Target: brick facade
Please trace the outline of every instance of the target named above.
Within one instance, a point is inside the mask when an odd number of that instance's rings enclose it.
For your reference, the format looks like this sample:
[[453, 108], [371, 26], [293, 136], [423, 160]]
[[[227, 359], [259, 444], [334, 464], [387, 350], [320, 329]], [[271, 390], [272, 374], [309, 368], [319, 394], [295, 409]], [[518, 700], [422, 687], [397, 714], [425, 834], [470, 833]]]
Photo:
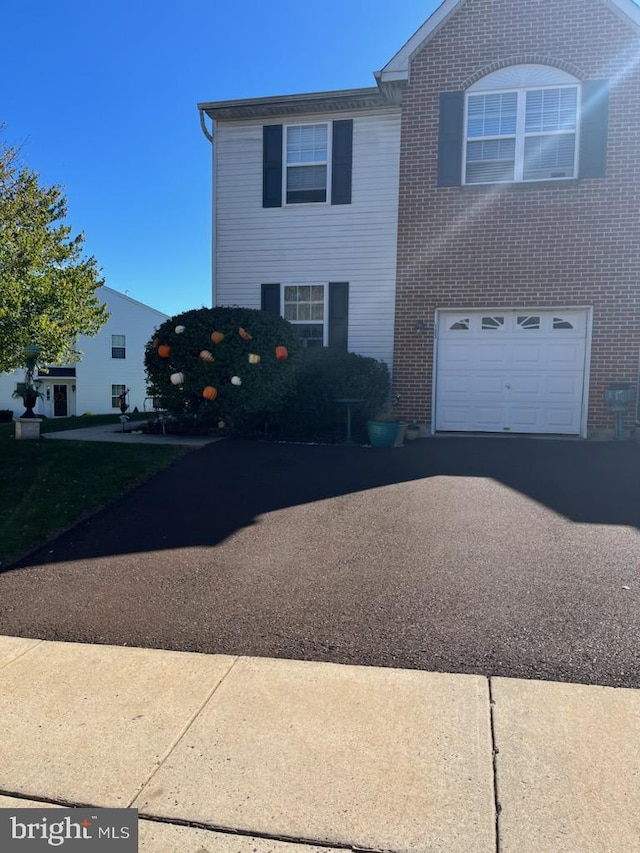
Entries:
[[[637, 381], [640, 331], [638, 305], [640, 253], [640, 159], [637, 152], [640, 129], [640, 41], [633, 27], [601, 0], [465, 0], [413, 58], [403, 100], [402, 115], [394, 369], [395, 392], [402, 395], [401, 413], [430, 423], [433, 385], [434, 317], [437, 308], [593, 307], [593, 320], [588, 425], [590, 431], [611, 428], [613, 421], [602, 396], [610, 381]], [[610, 79], [610, 93], [607, 178], [506, 185], [446, 187], [436, 186], [439, 93], [463, 90], [484, 75], [502, 66], [527, 63], [547, 64], [566, 70], [581, 80]], [[427, 331], [416, 332], [416, 321], [424, 321]]]

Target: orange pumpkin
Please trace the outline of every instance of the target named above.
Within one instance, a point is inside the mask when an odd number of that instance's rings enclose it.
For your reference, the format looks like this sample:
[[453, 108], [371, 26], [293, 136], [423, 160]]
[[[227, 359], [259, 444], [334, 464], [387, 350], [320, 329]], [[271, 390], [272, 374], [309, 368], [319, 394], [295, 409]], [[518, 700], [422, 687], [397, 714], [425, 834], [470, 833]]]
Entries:
[[212, 401], [216, 399], [218, 392], [216, 388], [212, 386], [206, 386], [202, 392], [202, 396], [206, 399]]
[[171, 351], [171, 347], [165, 344], [158, 346], [158, 351], [157, 349], [158, 355], [162, 358], [169, 358]]
[[222, 342], [224, 339], [224, 335], [223, 333], [218, 331], [214, 331], [211, 335], [211, 339], [214, 344], [218, 344]]
[[202, 350], [199, 354], [200, 359], [208, 362], [212, 362], [214, 359], [210, 351], [206, 350]]
[[248, 341], [252, 340], [252, 335], [247, 332], [244, 328], [240, 327], [239, 330], [239, 334], [242, 339], [246, 341]]
[[288, 349], [284, 346], [277, 346], [275, 350], [275, 355], [278, 360], [286, 360], [288, 357]]

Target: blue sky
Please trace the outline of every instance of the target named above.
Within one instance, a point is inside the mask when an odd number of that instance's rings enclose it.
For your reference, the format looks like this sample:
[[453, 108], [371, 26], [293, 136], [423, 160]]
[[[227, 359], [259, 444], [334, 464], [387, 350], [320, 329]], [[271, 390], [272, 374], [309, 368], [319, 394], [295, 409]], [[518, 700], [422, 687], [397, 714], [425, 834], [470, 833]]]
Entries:
[[48, 184], [62, 184], [69, 202], [69, 225], [85, 234], [85, 251], [96, 257], [108, 285], [169, 314], [210, 303], [210, 207], [211, 185], [210, 145], [200, 131], [196, 102], [375, 85], [372, 72], [384, 65], [440, 3], [436, 0], [402, 0], [394, 6], [380, 0], [325, 0], [321, 6], [283, 0], [224, 3], [219, 0], [24, 0], [3, 5], [3, 72], [0, 76], [0, 123], [5, 122], [4, 143], [22, 145], [24, 161]]

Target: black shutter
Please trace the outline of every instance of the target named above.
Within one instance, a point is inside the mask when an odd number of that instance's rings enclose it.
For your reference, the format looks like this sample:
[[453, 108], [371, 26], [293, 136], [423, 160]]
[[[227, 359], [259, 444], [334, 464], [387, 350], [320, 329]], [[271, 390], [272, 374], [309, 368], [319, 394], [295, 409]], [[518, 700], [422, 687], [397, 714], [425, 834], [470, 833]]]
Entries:
[[332, 170], [331, 193], [331, 204], [335, 205], [342, 204], [351, 204], [352, 166], [353, 119], [333, 121], [332, 146]]
[[582, 83], [581, 126], [579, 170], [579, 178], [606, 177], [608, 124], [609, 86], [609, 80], [589, 80]]
[[282, 148], [283, 130], [282, 125], [268, 125], [263, 127], [263, 207], [282, 207]]
[[459, 186], [462, 181], [462, 165], [464, 124], [464, 92], [455, 92], [440, 93], [439, 137], [438, 144], [438, 186]]
[[328, 341], [329, 347], [345, 350], [348, 350], [348, 332], [349, 284], [345, 282], [329, 283], [329, 301], [328, 308], [329, 318]]
[[261, 286], [261, 310], [270, 313], [280, 315], [280, 284], [274, 283], [263, 284]]

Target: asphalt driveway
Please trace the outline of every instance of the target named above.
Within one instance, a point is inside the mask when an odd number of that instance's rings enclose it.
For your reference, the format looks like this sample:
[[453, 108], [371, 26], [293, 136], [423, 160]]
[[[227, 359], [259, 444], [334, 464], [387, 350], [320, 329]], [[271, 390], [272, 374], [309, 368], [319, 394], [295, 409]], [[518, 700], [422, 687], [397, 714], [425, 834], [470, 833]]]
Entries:
[[508, 438], [450, 438], [416, 441], [402, 449], [285, 445], [224, 441], [193, 452], [125, 498], [0, 575], [0, 634], [78, 641], [537, 678], [640, 687], [640, 445]]

